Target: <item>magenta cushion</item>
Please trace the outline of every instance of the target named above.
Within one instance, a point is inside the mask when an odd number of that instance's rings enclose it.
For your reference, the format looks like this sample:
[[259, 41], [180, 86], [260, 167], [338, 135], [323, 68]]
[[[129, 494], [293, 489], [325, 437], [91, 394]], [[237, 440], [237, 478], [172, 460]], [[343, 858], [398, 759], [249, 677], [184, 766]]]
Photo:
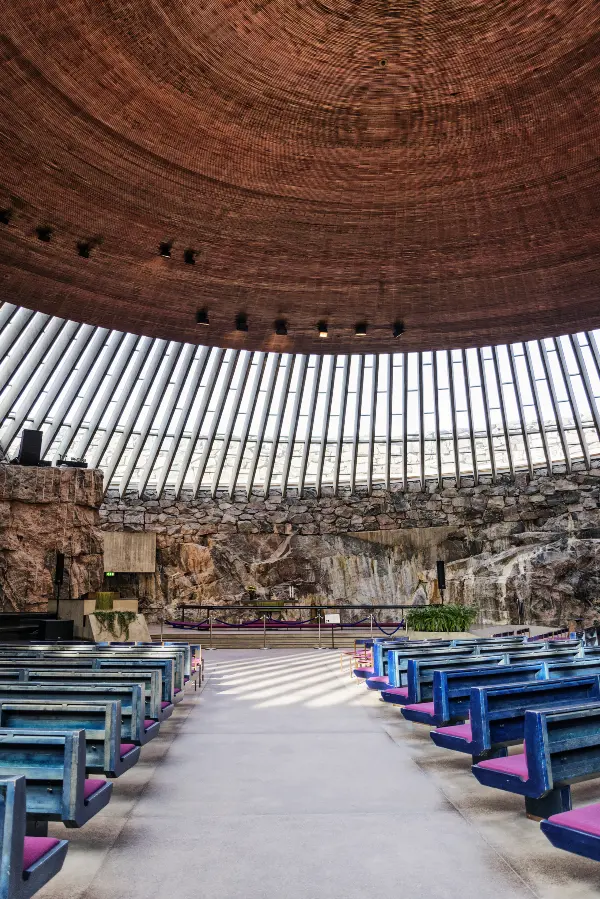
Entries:
[[472, 730], [470, 720], [465, 723], [458, 725], [444, 727], [436, 729], [436, 732], [463, 739], [468, 742], [472, 742]]
[[368, 679], [370, 680], [377, 683], [388, 683], [388, 677], [386, 676], [375, 676]]
[[147, 730], [152, 726], [156, 724], [156, 720], [152, 719], [145, 719], [144, 722], [144, 729]]
[[403, 697], [408, 697], [408, 687], [395, 687], [389, 689], [385, 691], [386, 694], [402, 696]]
[[161, 709], [164, 709], [172, 705], [172, 703], [164, 701], [162, 702], [161, 703]]
[[135, 744], [126, 743], [124, 744], [120, 744], [120, 757], [121, 759], [127, 754], [135, 748]]
[[420, 703], [407, 705], [406, 704], [405, 709], [418, 710], [416, 711], [424, 712], [432, 716], [434, 715], [434, 702], [424, 702]]
[[24, 838], [23, 867], [24, 871], [32, 866], [60, 842], [58, 839], [45, 837], [26, 837]]
[[181, 689], [179, 688], [175, 688], [174, 691], [175, 694], [179, 694], [181, 691]]
[[86, 800], [101, 788], [106, 785], [106, 781], [98, 779], [86, 779], [84, 782], [84, 799]]
[[561, 825], [576, 830], [582, 831], [596, 836], [600, 836], [600, 802], [592, 805], [557, 814], [552, 816], [548, 819], [551, 823]]
[[523, 781], [528, 781], [528, 771], [525, 753], [518, 753], [520, 754], [480, 762], [478, 766], [503, 773], [519, 776]]

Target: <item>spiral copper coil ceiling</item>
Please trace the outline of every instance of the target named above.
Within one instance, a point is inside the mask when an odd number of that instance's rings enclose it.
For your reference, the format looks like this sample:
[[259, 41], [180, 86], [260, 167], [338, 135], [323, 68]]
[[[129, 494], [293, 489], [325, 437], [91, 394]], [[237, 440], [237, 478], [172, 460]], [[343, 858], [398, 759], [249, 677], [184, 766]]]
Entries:
[[[600, 327], [600, 6], [596, 0], [464, 0], [238, 0], [101, 0], [5, 0], [0, 43], [0, 267], [2, 299], [70, 319], [170, 340], [282, 352], [383, 352], [495, 344]], [[326, 322], [328, 338], [319, 337], [317, 322]], [[248, 331], [235, 329], [241, 314]], [[199, 310], [210, 323], [197, 324]]]

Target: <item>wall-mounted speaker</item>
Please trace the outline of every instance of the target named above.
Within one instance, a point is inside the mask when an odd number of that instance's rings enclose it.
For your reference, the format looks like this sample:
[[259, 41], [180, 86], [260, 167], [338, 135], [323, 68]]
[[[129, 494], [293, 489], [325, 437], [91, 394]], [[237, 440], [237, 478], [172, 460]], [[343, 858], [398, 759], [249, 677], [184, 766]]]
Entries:
[[65, 555], [61, 552], [57, 552], [56, 557], [56, 563], [54, 581], [55, 585], [62, 585], [64, 578], [64, 571]]
[[18, 463], [25, 466], [36, 466], [40, 464], [43, 432], [38, 430], [30, 430], [24, 429], [21, 434], [21, 439], [18, 457]]
[[437, 572], [437, 576], [438, 584], [440, 590], [444, 590], [446, 588], [445, 561], [436, 561]]

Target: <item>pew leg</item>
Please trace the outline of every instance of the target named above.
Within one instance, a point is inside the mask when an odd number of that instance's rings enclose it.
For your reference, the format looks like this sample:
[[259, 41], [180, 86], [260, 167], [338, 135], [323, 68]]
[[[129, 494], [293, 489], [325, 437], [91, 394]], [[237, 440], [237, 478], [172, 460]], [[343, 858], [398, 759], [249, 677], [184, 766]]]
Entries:
[[508, 756], [508, 751], [507, 747], [497, 747], [486, 751], [479, 755], [475, 755], [471, 758], [473, 759], [473, 764], [477, 764], [480, 762], [495, 758], [502, 758]]
[[527, 817], [537, 821], [545, 819], [552, 815], [571, 810], [571, 792], [569, 786], [561, 788], [556, 788], [540, 798], [525, 797], [525, 805]]
[[41, 837], [48, 837], [48, 820], [44, 818], [28, 815], [26, 819], [26, 836]]

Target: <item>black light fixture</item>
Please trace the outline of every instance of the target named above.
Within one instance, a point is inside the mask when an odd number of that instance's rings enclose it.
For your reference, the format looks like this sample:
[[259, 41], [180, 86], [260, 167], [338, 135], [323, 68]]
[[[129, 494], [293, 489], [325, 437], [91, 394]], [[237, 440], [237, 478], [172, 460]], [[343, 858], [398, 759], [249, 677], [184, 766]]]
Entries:
[[322, 320], [317, 323], [317, 328], [320, 338], [328, 338], [328, 325], [326, 321]]
[[355, 329], [355, 337], [362, 337], [366, 336], [367, 332], [367, 325], [364, 321], [356, 324]]
[[77, 242], [77, 251], [79, 256], [83, 258], [89, 259], [93, 244], [88, 240], [82, 240]]
[[167, 258], [171, 258], [171, 252], [173, 244], [173, 241], [164, 241], [159, 243], [159, 252], [160, 256]]
[[10, 223], [12, 216], [12, 210], [9, 208], [0, 209], [0, 224], [7, 225]]
[[196, 316], [196, 323], [200, 325], [209, 326], [209, 317], [207, 309], [202, 309], [197, 311]]
[[393, 334], [394, 338], [398, 338], [403, 334], [405, 329], [404, 327], [404, 323], [400, 321], [396, 321], [393, 326]]
[[235, 324], [236, 330], [243, 332], [248, 332], [248, 323], [246, 314], [241, 313], [236, 316]]
[[50, 242], [52, 236], [53, 230], [52, 226], [46, 225], [41, 225], [36, 227], [35, 232], [39, 240], [43, 242]]
[[286, 336], [288, 332], [286, 320], [282, 319], [277, 319], [274, 324], [276, 334], [282, 336]]
[[196, 260], [197, 253], [198, 252], [191, 248], [186, 248], [183, 254], [184, 262], [189, 265], [194, 265]]

